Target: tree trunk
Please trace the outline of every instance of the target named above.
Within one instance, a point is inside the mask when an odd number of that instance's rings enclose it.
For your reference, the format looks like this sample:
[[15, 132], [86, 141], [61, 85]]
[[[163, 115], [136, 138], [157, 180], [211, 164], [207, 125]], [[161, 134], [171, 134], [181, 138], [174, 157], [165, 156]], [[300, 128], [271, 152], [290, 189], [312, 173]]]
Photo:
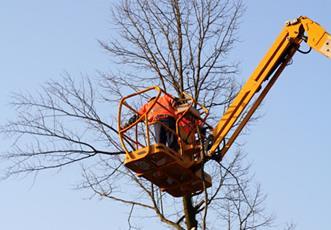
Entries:
[[192, 202], [191, 196], [189, 195], [183, 197], [183, 202], [185, 218], [185, 222], [187, 229], [187, 230], [196, 229], [197, 227], [197, 221], [195, 217], [195, 211]]

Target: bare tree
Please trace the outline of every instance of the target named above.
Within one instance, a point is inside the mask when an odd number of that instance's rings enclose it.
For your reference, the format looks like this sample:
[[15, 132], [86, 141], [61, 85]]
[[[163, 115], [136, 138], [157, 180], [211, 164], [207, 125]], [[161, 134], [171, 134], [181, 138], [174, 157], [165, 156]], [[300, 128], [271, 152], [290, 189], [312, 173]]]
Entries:
[[15, 95], [13, 104], [17, 111], [17, 119], [1, 127], [1, 132], [14, 139], [12, 149], [2, 157], [13, 162], [8, 169], [6, 176], [28, 173], [37, 173], [43, 170], [59, 168], [79, 162], [82, 166], [83, 181], [78, 188], [91, 190], [93, 195], [97, 195], [128, 206], [129, 210], [128, 223], [129, 229], [135, 229], [135, 212], [140, 210], [153, 215], [167, 226], [176, 229], [206, 229], [219, 228], [244, 230], [253, 229], [265, 229], [271, 225], [272, 217], [266, 215], [263, 206], [264, 197], [259, 186], [253, 187], [248, 173], [249, 167], [244, 167], [243, 156], [238, 147], [238, 152], [221, 163], [208, 161], [203, 167], [213, 175], [214, 186], [200, 194], [184, 196], [182, 200], [182, 204], [149, 182], [140, 178], [123, 166], [123, 152], [117, 136], [117, 117], [113, 110], [125, 92], [133, 92], [152, 84], [160, 85], [167, 92], [181, 96], [183, 92], [187, 92], [211, 110], [210, 123], [214, 124], [236, 93], [238, 87], [235, 80], [238, 65], [227, 60], [228, 55], [237, 40], [236, 33], [244, 7], [241, 0], [123, 0], [113, 8], [114, 23], [119, 36], [106, 41], [100, 41], [101, 46], [110, 53], [120, 67], [127, 66], [116, 73], [101, 74], [101, 80], [97, 81], [87, 77], [75, 82], [69, 74], [65, 74], [62, 82], [50, 81], [37, 93], [25, 95], [21, 94]]

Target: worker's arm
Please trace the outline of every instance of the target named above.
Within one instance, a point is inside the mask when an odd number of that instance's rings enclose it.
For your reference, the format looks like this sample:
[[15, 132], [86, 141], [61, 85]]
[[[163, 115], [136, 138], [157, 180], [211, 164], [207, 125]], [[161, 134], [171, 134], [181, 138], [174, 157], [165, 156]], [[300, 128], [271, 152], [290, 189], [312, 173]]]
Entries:
[[[304, 41], [312, 48], [326, 56], [331, 58], [331, 36], [317, 23], [306, 17], [299, 17], [299, 18], [287, 23], [271, 47], [240, 91], [239, 92], [212, 132], [214, 142], [209, 151], [208, 155], [219, 160], [224, 156], [241, 131], [247, 123], [270, 89], [295, 53], [299, 48], [301, 42]], [[240, 117], [240, 121], [234, 130], [232, 129]], [[216, 151], [222, 142], [223, 144], [219, 152]], [[254, 96], [255, 100], [251, 101]], [[247, 109], [249, 104], [249, 109]]]

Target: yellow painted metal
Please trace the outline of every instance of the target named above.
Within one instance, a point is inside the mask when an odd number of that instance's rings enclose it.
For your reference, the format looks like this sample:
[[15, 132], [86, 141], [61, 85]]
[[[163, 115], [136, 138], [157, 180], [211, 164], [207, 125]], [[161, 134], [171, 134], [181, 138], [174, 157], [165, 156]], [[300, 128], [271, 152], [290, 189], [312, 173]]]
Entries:
[[[128, 150], [126, 144], [123, 142], [126, 140], [131, 138], [127, 136], [125, 134], [126, 130], [127, 131], [138, 124], [140, 122], [145, 118], [144, 122], [147, 127], [148, 123], [148, 114], [153, 106], [155, 105], [157, 100], [160, 96], [162, 92], [160, 88], [157, 86], [153, 86], [148, 88], [147, 88], [138, 92], [134, 93], [122, 98], [119, 105], [118, 116], [117, 121], [118, 119], [118, 126], [117, 128], [120, 141], [122, 148], [125, 150], [126, 154], [131, 154], [131, 151]], [[156, 99], [148, 111], [137, 119], [135, 122], [124, 128], [122, 126], [122, 116], [121, 116], [124, 105], [125, 106], [136, 114], [138, 114], [138, 112], [128, 104], [127, 105], [126, 100], [133, 97], [153, 90], [157, 91]], [[150, 134], [149, 133], [149, 129], [146, 129], [146, 134], [148, 141], [148, 149], [149, 147], [149, 138]], [[135, 147], [138, 148], [138, 142]]]
[[324, 55], [330, 58], [331, 58], [331, 36], [330, 34], [326, 32], [326, 30], [317, 23], [306, 17], [300, 17], [300, 21], [307, 35], [307, 44], [314, 49]]
[[[319, 52], [328, 57], [331, 57], [330, 48], [331, 44], [330, 43], [331, 37], [319, 24], [306, 17], [302, 16], [294, 20], [287, 22], [283, 29], [245, 84], [241, 89], [216, 126], [213, 130], [214, 143], [208, 153], [209, 156], [213, 156], [222, 142], [224, 143], [218, 156], [220, 160], [224, 156], [248, 121], [268, 92], [299, 47], [302, 41], [306, 41], [309, 46]], [[266, 87], [262, 84], [267, 81]], [[251, 102], [254, 97], [255, 101]], [[250, 105], [250, 109], [246, 111]], [[238, 122], [237, 126], [234, 125]]]
[[201, 170], [195, 172], [190, 168], [195, 160], [191, 159], [190, 160], [188, 155], [181, 156], [179, 153], [173, 151], [169, 148], [162, 144], [154, 144], [148, 147], [141, 148], [129, 154], [127, 154], [124, 162], [125, 166], [134, 172], [140, 177], [142, 177], [148, 180], [173, 196], [178, 197], [189, 194], [203, 191], [203, 183], [207, 187], [211, 187], [211, 177], [205, 171], [203, 178]]
[[[157, 102], [158, 98], [167, 93], [157, 86], [153, 86], [122, 98], [119, 108], [118, 117], [118, 132], [122, 146], [126, 153], [125, 158], [124, 165], [139, 176], [148, 180], [159, 187], [164, 191], [175, 197], [184, 196], [184, 195], [198, 193], [212, 185], [210, 176], [198, 167], [202, 162], [200, 141], [195, 141], [196, 133], [192, 133], [192, 140], [188, 142], [181, 133], [181, 121], [190, 114], [195, 116], [200, 119], [201, 124], [205, 124], [208, 114], [208, 110], [193, 99], [190, 95], [184, 94], [182, 101], [186, 105], [177, 111], [176, 126], [176, 130], [172, 130], [161, 123], [168, 131], [176, 133], [180, 147], [178, 151], [175, 151], [162, 144], [156, 143], [151, 143], [152, 136], [151, 125], [148, 120], [149, 114], [153, 107]], [[135, 97], [146, 98], [152, 95], [156, 94], [156, 99], [150, 109], [143, 114], [139, 114], [135, 106], [130, 105], [129, 101]], [[126, 127], [123, 127], [123, 118], [126, 114], [125, 109], [130, 113], [140, 116], [137, 120]], [[130, 131], [134, 130], [135, 136]], [[138, 124], [140, 131], [138, 135]], [[157, 122], [153, 120], [153, 124]], [[191, 132], [195, 132], [193, 128]], [[195, 109], [196, 106], [199, 110]]]

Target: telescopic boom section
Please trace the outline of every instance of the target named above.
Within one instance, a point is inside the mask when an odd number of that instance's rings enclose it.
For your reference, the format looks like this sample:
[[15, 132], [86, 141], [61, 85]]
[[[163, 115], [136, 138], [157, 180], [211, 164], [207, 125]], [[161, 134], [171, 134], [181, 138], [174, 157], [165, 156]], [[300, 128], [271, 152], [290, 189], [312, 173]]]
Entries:
[[[326, 56], [331, 58], [331, 35], [324, 30], [319, 24], [306, 17], [302, 16], [292, 21], [286, 22], [285, 26], [269, 50], [259, 64], [226, 111], [216, 126], [213, 130], [214, 142], [207, 155], [215, 157], [217, 160], [221, 160], [256, 110], [270, 89], [291, 59], [292, 57], [299, 48], [301, 42], [304, 41], [312, 48]], [[222, 142], [221, 151], [217, 151]]]

